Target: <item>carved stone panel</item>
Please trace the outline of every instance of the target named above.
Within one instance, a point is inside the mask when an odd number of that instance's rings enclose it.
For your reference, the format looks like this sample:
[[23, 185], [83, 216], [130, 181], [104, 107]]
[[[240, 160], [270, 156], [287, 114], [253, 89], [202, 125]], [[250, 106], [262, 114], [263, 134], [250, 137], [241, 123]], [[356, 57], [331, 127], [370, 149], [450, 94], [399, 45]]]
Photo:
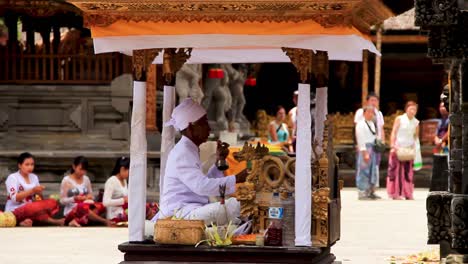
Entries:
[[451, 219], [450, 210], [451, 202], [453, 194], [446, 192], [431, 192], [428, 196], [426, 200], [426, 205], [428, 225], [428, 244], [438, 244], [442, 241], [451, 241]]
[[19, 103], [14, 105], [10, 105], [14, 112], [14, 118], [11, 123], [12, 128], [17, 131], [31, 131], [35, 130], [60, 131], [78, 131], [80, 130], [71, 116], [78, 106], [79, 102], [73, 103], [62, 103], [55, 101], [47, 101], [41, 100], [43, 101], [30, 102], [32, 101], [24, 102], [19, 101]]
[[452, 236], [452, 248], [457, 249], [468, 249], [468, 195], [454, 195], [451, 204], [451, 214]]

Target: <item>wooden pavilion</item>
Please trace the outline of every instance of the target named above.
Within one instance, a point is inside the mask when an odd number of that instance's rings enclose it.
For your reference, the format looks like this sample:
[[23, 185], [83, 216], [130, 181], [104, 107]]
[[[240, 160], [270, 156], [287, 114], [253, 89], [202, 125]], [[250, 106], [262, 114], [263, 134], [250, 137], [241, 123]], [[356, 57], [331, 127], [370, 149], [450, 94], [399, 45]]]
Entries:
[[[395, 13], [379, 0], [311, 0], [303, 1], [283, 0], [234, 1], [226, 0], [167, 1], [147, 0], [140, 1], [124, 0], [103, 1], [95, 0], [71, 0], [70, 2], [83, 11], [85, 25], [91, 28], [96, 53], [116, 51], [133, 55], [134, 83], [134, 104], [131, 139], [131, 178], [129, 190], [132, 197], [129, 201], [129, 242], [118, 247], [125, 252], [125, 261], [157, 261], [166, 260], [181, 261], [274, 262], [278, 263], [293, 262], [331, 263], [334, 258], [330, 251], [331, 246], [340, 238], [340, 196], [333, 149], [325, 124], [326, 107], [315, 116], [321, 138], [314, 138], [320, 141], [324, 159], [319, 161], [326, 166], [321, 172], [318, 186], [312, 186], [310, 114], [309, 110], [310, 88], [316, 89], [321, 96], [317, 103], [326, 105], [329, 57], [346, 59], [360, 57], [363, 50], [379, 53], [368, 39], [369, 27], [381, 22]], [[204, 49], [221, 49], [219, 56], [230, 50], [247, 50], [258, 49], [269, 50], [272, 57], [284, 52], [297, 69], [300, 77], [298, 108], [300, 112], [298, 123], [298, 146], [295, 181], [296, 202], [295, 221], [296, 247], [263, 250], [250, 248], [202, 249], [160, 246], [152, 244], [142, 245], [144, 229], [143, 223], [144, 217], [142, 206], [145, 201], [146, 144], [145, 127], [146, 115], [145, 106], [155, 105], [148, 96], [153, 93], [146, 84], [150, 66], [160, 53], [163, 57], [163, 75], [168, 98], [173, 91], [175, 72], [198, 50], [202, 53]], [[162, 162], [173, 144], [173, 132], [163, 130]], [[395, 10], [404, 9], [407, 0], [404, 4], [395, 5]], [[323, 209], [324, 214], [318, 215], [315, 209]], [[171, 102], [165, 102], [170, 115]], [[238, 63], [246, 58], [237, 57]], [[312, 211], [312, 195], [315, 205]], [[219, 58], [213, 57], [211, 63]]]

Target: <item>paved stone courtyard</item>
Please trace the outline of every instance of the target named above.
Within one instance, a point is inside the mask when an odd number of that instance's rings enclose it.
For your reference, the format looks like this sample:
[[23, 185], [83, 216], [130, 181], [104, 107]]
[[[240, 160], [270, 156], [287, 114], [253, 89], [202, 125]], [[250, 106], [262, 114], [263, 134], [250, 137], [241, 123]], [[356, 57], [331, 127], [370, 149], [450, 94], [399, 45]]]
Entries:
[[[337, 260], [345, 264], [366, 264], [391, 263], [386, 260], [390, 255], [403, 256], [429, 250], [431, 246], [426, 245], [427, 233], [426, 223], [425, 200], [428, 191], [424, 189], [418, 189], [415, 193], [415, 201], [394, 201], [386, 199], [379, 201], [358, 201], [356, 191], [350, 188], [342, 191], [343, 204], [342, 213], [341, 239], [332, 249], [333, 253], [337, 256]], [[120, 263], [123, 259], [123, 255], [117, 249], [117, 245], [127, 239], [127, 230], [123, 228], [61, 228], [46, 227], [42, 228], [0, 228], [0, 263], [13, 263], [18, 264], [25, 263], [46, 264], [63, 263], [78, 264], [85, 263], [89, 264], [96, 263], [104, 264], [111, 263]], [[382, 189], [379, 193], [383, 198], [386, 192]]]

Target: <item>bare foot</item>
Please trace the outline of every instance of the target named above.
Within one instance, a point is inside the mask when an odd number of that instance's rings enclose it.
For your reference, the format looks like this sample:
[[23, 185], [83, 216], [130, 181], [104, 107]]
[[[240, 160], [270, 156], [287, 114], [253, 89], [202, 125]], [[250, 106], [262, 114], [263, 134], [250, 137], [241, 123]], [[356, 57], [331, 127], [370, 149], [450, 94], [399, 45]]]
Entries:
[[107, 221], [106, 222], [106, 226], [109, 227], [116, 227], [116, 224], [113, 222], [109, 220]]
[[31, 227], [33, 223], [34, 222], [30, 219], [26, 219], [19, 223], [19, 226], [26, 227]]
[[65, 218], [60, 218], [62, 219], [56, 219], [54, 222], [55, 225], [60, 226], [64, 226], [65, 224]]
[[75, 227], [81, 227], [81, 226], [74, 218], [73, 220], [69, 222], [68, 226]]

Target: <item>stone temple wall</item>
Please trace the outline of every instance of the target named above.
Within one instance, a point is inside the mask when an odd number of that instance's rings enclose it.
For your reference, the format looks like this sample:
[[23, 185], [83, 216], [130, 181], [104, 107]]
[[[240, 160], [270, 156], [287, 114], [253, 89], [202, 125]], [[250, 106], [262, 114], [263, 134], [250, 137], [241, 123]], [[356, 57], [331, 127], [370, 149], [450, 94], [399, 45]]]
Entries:
[[[95, 192], [105, 181], [109, 177], [115, 161], [118, 157], [129, 156], [129, 146], [133, 80], [131, 75], [126, 74], [117, 78], [109, 85], [96, 85], [92, 86], [74, 85], [0, 85], [0, 204], [4, 203], [5, 189], [3, 182], [10, 173], [17, 170], [16, 157], [21, 153], [27, 151], [36, 156], [36, 164], [35, 173], [39, 175], [40, 181], [51, 187], [50, 193], [56, 192], [63, 176], [70, 167], [74, 157], [81, 155], [87, 156], [90, 162], [88, 175], [96, 185]], [[157, 136], [151, 134], [148, 156], [148, 188], [152, 193], [158, 189], [159, 161], [159, 141]]]

